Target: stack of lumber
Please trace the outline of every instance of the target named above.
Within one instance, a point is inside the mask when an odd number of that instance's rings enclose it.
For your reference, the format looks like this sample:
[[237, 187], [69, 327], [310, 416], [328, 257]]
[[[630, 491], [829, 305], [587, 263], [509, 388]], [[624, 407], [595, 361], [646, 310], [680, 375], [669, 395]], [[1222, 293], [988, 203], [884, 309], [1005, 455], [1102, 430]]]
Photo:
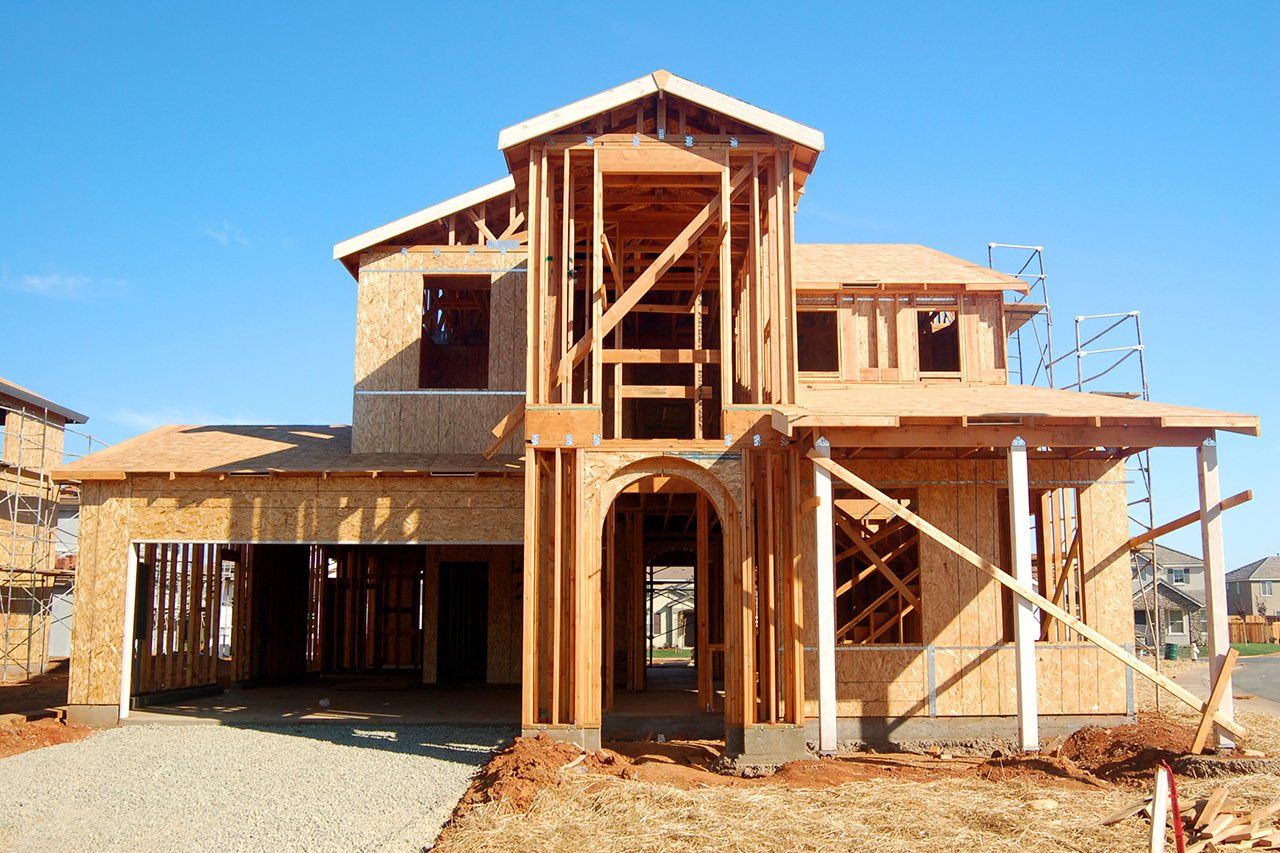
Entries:
[[[1274, 818], [1280, 811], [1280, 797], [1261, 809], [1251, 810], [1238, 807], [1229, 801], [1227, 788], [1219, 787], [1209, 797], [1182, 804], [1180, 818], [1183, 824], [1187, 853], [1206, 853], [1213, 850], [1234, 849], [1280, 849], [1280, 829], [1276, 826]], [[1103, 825], [1110, 825], [1138, 815], [1151, 819], [1153, 796], [1148, 797], [1112, 814], [1103, 821]]]

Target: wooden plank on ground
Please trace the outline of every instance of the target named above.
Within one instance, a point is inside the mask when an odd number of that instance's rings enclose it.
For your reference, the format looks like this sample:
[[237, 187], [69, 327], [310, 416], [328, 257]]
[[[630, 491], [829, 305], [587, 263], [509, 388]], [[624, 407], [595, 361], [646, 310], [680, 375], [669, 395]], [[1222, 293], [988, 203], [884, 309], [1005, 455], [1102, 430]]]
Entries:
[[1226, 654], [1223, 665], [1214, 684], [1209, 698], [1204, 708], [1202, 716], [1191, 750], [1192, 754], [1199, 754], [1203, 751], [1208, 738], [1212, 730], [1214, 716], [1217, 712], [1227, 688], [1230, 684], [1231, 674], [1239, 655], [1238, 649], [1229, 648]]

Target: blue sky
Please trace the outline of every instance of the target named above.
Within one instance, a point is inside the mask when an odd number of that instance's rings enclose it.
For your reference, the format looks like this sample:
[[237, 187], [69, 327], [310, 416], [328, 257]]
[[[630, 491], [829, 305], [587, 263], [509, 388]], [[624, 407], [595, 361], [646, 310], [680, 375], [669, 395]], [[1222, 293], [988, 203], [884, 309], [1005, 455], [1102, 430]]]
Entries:
[[[0, 374], [91, 415], [90, 430], [112, 442], [167, 422], [337, 423], [350, 421], [355, 283], [331, 257], [332, 243], [502, 175], [496, 132], [521, 119], [662, 67], [824, 130], [828, 145], [801, 204], [796, 228], [802, 241], [918, 242], [980, 261], [989, 241], [1045, 244], [1061, 350], [1076, 314], [1141, 309], [1155, 399], [1260, 414], [1267, 434], [1277, 427], [1280, 200], [1280, 4], [886, 4], [873, 8], [732, 3], [626, 5], [528, 6], [275, 4], [18, 4], [7, 6], [0, 36], [0, 298], [5, 318]], [[1268, 436], [1221, 440], [1224, 494], [1252, 486], [1256, 500], [1226, 516], [1228, 560], [1233, 566], [1280, 551], [1277, 443]], [[1159, 516], [1179, 515], [1195, 506], [1194, 453], [1176, 449], [1156, 456]], [[1167, 544], [1199, 552], [1194, 527]]]

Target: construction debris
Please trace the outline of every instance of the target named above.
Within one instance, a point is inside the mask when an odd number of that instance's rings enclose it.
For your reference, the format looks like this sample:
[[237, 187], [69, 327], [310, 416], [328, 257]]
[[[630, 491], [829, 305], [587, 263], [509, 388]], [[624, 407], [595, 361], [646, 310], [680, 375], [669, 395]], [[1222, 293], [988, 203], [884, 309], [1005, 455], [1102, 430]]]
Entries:
[[[1182, 805], [1179, 817], [1187, 842], [1186, 853], [1197, 853], [1217, 849], [1280, 849], [1280, 829], [1273, 820], [1280, 809], [1280, 797], [1260, 809], [1250, 810], [1231, 803], [1227, 787], [1219, 787], [1208, 796]], [[1153, 795], [1149, 795], [1104, 818], [1102, 825], [1109, 826], [1139, 815], [1149, 820], [1160, 811]]]

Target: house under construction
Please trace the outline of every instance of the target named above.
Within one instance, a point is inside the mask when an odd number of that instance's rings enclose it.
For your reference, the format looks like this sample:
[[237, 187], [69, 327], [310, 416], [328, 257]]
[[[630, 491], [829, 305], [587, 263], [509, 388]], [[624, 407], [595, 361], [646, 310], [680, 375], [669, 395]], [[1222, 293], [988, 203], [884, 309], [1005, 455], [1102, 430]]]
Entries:
[[[827, 752], [843, 741], [1008, 731], [1034, 750], [1040, 727], [1131, 717], [1135, 671], [1199, 707], [1199, 701], [1134, 656], [1125, 458], [1153, 447], [1193, 447], [1201, 490], [1211, 654], [1220, 662], [1227, 649], [1216, 431], [1258, 434], [1256, 417], [1011, 383], [1006, 342], [1043, 307], [1025, 299], [1027, 281], [918, 245], [796, 243], [794, 215], [825, 145], [823, 133], [661, 70], [500, 131], [505, 177], [337, 244], [334, 254], [357, 283], [353, 425], [169, 426], [64, 467], [58, 476], [82, 484], [80, 585], [70, 689], [71, 719], [112, 725], [138, 704], [227, 683], [277, 683], [341, 673], [408, 672], [428, 684], [519, 684], [521, 728], [593, 745], [647, 688], [645, 576], [676, 551], [693, 564], [696, 675], [674, 711], [722, 726], [729, 752], [752, 760], [795, 756], [812, 740]], [[1234, 736], [1229, 690], [1215, 720]], [[229, 618], [221, 589], [234, 585]]]

